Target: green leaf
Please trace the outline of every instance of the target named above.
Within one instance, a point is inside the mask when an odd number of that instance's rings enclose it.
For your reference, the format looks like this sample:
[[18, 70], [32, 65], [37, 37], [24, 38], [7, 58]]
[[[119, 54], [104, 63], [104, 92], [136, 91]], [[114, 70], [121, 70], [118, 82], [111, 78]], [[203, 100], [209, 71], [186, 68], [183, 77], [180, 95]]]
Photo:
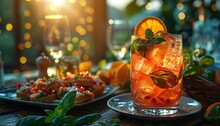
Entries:
[[44, 116], [40, 116], [30, 115], [28, 116], [27, 116], [20, 118], [16, 124], [16, 126], [46, 126], [47, 125], [44, 121], [46, 117]]
[[66, 115], [68, 116], [64, 116], [63, 119], [65, 122], [70, 122], [77, 119], [78, 117], [70, 115]]
[[73, 107], [75, 102], [76, 91], [73, 91], [66, 93], [63, 98], [59, 101], [58, 106], [57, 108], [63, 111], [63, 113], [65, 113]]
[[59, 117], [57, 116], [62, 116], [66, 115], [67, 111], [69, 111], [74, 105], [76, 93], [76, 91], [74, 91], [66, 93], [62, 99], [58, 102], [58, 106], [55, 108], [54, 112], [48, 110], [44, 111], [50, 116], [46, 116], [48, 117], [45, 119], [45, 122], [49, 123], [52, 122], [53, 119]]
[[183, 76], [186, 77], [186, 76], [190, 76], [194, 75], [199, 74], [197, 71], [202, 68], [199, 66], [199, 62], [197, 61], [194, 61], [190, 62], [190, 63], [187, 67], [183, 72]]
[[155, 38], [152, 40], [153, 45], [154, 44], [159, 44], [166, 41], [165, 39], [161, 38], [157, 38], [159, 37]]
[[120, 123], [122, 121], [118, 118], [113, 118], [111, 121], [111, 122], [116, 123]]
[[101, 118], [101, 115], [98, 113], [92, 113], [94, 114], [90, 114], [83, 116], [80, 117], [75, 120], [74, 120], [69, 124], [72, 126], [87, 125], [91, 124]]
[[207, 67], [213, 65], [214, 63], [215, 62], [213, 57], [207, 55], [205, 56], [204, 56], [200, 59], [199, 64], [201, 67]]
[[148, 28], [148, 29], [145, 30], [145, 37], [149, 39], [149, 40], [153, 39], [154, 36], [152, 30]]
[[200, 58], [206, 55], [206, 50], [203, 48], [199, 48], [195, 50], [192, 55], [196, 58]]
[[56, 118], [56, 113], [54, 111], [50, 110], [44, 110], [47, 114], [48, 115], [46, 119], [45, 120], [46, 123], [50, 123], [51, 121], [51, 119], [52, 121], [55, 116]]
[[189, 51], [187, 50], [188, 51], [183, 53], [184, 61], [188, 62], [192, 61], [192, 53], [191, 52], [187, 52]]
[[166, 71], [158, 70], [156, 71], [155, 71], [151, 73], [150, 74], [151, 79], [153, 80], [154, 84], [161, 88], [171, 88], [177, 85], [178, 83], [178, 78], [175, 74], [170, 71]]
[[47, 114], [48, 115], [50, 116], [54, 114], [54, 111], [47, 109], [45, 110], [44, 110]]
[[62, 117], [63, 116], [57, 116], [54, 118], [53, 119], [51, 122], [51, 126], [63, 126], [61, 125], [65, 123], [65, 122]]

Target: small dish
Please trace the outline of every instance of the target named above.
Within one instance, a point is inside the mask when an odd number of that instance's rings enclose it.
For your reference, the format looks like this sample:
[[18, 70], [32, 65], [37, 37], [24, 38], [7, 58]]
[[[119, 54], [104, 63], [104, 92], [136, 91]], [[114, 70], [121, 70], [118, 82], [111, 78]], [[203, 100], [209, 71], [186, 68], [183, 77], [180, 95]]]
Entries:
[[125, 93], [127, 94], [123, 94], [115, 96], [109, 99], [107, 103], [108, 107], [115, 111], [131, 117], [142, 119], [153, 120], [169, 120], [176, 119], [191, 115], [201, 111], [202, 107], [202, 105], [197, 101], [188, 97], [182, 96], [180, 100], [177, 113], [171, 115], [161, 116], [154, 115], [150, 115], [139, 113], [134, 109], [134, 107], [133, 102], [131, 97], [131, 93]]

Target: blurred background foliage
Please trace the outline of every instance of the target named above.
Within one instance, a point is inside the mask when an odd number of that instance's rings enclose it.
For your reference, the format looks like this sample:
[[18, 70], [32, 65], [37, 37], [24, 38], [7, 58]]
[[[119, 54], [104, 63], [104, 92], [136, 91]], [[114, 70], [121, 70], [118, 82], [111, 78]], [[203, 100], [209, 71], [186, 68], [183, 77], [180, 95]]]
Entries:
[[[126, 19], [130, 21], [132, 27], [134, 28], [139, 21], [145, 17], [150, 16], [154, 16], [158, 17], [163, 20], [167, 28], [169, 33], [173, 33], [182, 34], [183, 38], [183, 43], [184, 49], [191, 50], [198, 48], [210, 48], [207, 54], [211, 55], [217, 59], [218, 62], [220, 58], [219, 53], [220, 46], [219, 41], [220, 31], [219, 33], [220, 27], [219, 22], [220, 18], [219, 13], [220, 15], [220, 0], [175, 0], [177, 1], [169, 0], [130, 0], [126, 1], [124, 6], [120, 6], [115, 3], [111, 3], [111, 1], [107, 0], [108, 5], [108, 18], [113, 19]], [[207, 29], [211, 26], [211, 29], [206, 31], [202, 29]], [[201, 27], [201, 32], [199, 32], [198, 27]], [[208, 34], [212, 34], [209, 36], [204, 36]], [[214, 26], [210, 24], [217, 24]], [[125, 58], [129, 58], [127, 55]], [[199, 26], [201, 24], [204, 26]], [[209, 39], [213, 38], [214, 40]]]

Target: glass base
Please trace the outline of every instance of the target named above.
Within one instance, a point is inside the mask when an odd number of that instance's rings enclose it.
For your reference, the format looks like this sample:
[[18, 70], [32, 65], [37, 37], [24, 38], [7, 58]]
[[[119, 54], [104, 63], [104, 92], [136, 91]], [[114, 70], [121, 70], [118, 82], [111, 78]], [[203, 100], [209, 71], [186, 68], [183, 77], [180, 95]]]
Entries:
[[150, 115], [161, 116], [171, 115], [177, 113], [178, 109], [178, 106], [174, 106], [173, 108], [173, 106], [169, 107], [148, 107], [139, 105], [134, 103], [134, 107], [138, 113]]

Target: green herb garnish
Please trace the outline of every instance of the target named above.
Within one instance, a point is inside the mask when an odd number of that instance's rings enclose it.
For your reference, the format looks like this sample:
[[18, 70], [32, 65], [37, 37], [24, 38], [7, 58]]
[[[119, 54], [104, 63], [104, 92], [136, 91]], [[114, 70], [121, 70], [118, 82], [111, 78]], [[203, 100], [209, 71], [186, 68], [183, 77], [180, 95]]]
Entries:
[[143, 56], [145, 57], [146, 53], [148, 50], [152, 50], [155, 44], [159, 44], [166, 41], [166, 40], [160, 37], [156, 34], [153, 34], [152, 30], [150, 29], [146, 29], [145, 32], [145, 38], [139, 38], [133, 41], [131, 48], [132, 52], [133, 53], [137, 51]]

